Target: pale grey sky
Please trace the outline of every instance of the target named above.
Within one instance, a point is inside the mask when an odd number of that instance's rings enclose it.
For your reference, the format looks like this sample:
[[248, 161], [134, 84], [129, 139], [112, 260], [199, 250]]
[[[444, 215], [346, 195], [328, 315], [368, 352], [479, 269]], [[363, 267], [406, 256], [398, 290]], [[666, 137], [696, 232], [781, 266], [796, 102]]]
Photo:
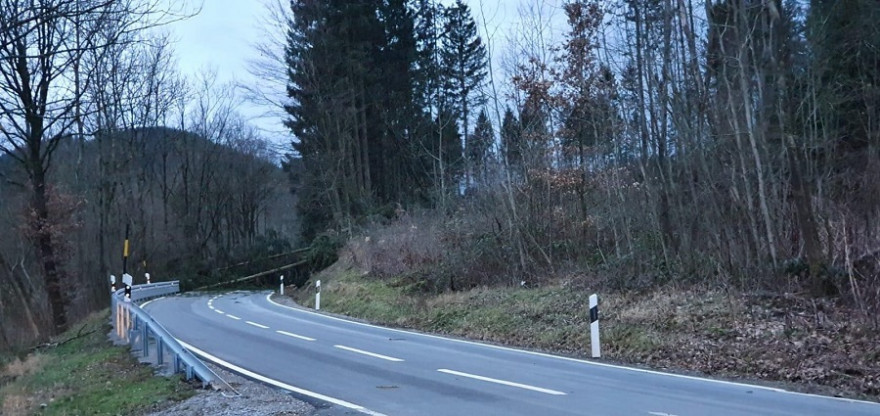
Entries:
[[[243, 83], [252, 85], [257, 82], [248, 70], [248, 64], [258, 53], [253, 45], [265, 37], [265, 23], [270, 15], [263, 3], [278, 0], [203, 0], [201, 12], [193, 17], [173, 24], [166, 28], [176, 40], [175, 49], [180, 70], [190, 77], [202, 70], [209, 68], [217, 72], [218, 83]], [[563, 0], [467, 0], [485, 41], [490, 41], [495, 65], [496, 78], [501, 75], [504, 54], [508, 54], [510, 34], [519, 31], [521, 14], [541, 15], [536, 19], [554, 23], [541, 23], [549, 33], [559, 27], [561, 13], [560, 6]], [[286, 141], [280, 117], [259, 117], [267, 111], [248, 103], [242, 103], [239, 111], [273, 136], [275, 140]], [[525, 23], [535, 26], [534, 21]], [[486, 14], [484, 23], [482, 12]]]

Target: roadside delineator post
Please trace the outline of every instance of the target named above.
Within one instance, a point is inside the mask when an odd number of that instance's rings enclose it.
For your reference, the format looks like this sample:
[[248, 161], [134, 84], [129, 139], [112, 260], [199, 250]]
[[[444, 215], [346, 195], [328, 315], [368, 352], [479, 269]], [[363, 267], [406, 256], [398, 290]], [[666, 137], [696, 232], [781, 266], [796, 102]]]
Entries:
[[316, 289], [315, 308], [316, 310], [320, 310], [320, 305], [321, 285], [321, 281], [317, 279], [316, 284]]
[[283, 280], [284, 282], [284, 277], [282, 274], [280, 277], [280, 295], [283, 295], [284, 293], [284, 285]]
[[151, 277], [149, 273], [145, 273], [146, 282], [147, 284], [151, 284]]
[[111, 289], [111, 293], [115, 293], [116, 291], [116, 276], [111, 274], [110, 277]]
[[125, 302], [131, 302], [131, 292], [132, 288], [131, 287], [133, 283], [133, 277], [129, 274], [128, 273], [124, 273], [122, 277], [123, 283], [125, 286]]
[[591, 345], [592, 353], [592, 358], [600, 358], [601, 354], [600, 347], [599, 324], [598, 301], [598, 297], [595, 293], [589, 296], [590, 318]]

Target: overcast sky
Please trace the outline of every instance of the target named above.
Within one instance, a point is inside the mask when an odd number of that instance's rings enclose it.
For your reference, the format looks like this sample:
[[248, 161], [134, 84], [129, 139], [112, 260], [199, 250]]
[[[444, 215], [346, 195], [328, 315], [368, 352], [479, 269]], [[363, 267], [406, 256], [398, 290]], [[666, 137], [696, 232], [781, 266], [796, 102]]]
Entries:
[[[252, 84], [256, 82], [248, 70], [248, 64], [258, 53], [253, 45], [263, 38], [269, 13], [264, 5], [267, 0], [203, 0], [200, 14], [189, 19], [175, 23], [166, 28], [176, 40], [175, 47], [179, 67], [186, 75], [193, 75], [204, 69], [211, 69], [216, 71], [219, 82], [232, 82]], [[492, 38], [496, 67], [500, 66], [501, 55], [505, 52], [508, 33], [517, 27], [520, 8], [541, 6], [546, 19], [555, 16], [557, 23], [561, 14], [559, 8], [560, 0], [481, 0], [466, 0], [485, 39], [485, 31], [481, 10], [485, 13], [488, 28]], [[284, 131], [280, 117], [259, 118], [265, 111], [245, 103], [239, 110], [265, 130], [273, 131], [274, 139], [284, 141]]]

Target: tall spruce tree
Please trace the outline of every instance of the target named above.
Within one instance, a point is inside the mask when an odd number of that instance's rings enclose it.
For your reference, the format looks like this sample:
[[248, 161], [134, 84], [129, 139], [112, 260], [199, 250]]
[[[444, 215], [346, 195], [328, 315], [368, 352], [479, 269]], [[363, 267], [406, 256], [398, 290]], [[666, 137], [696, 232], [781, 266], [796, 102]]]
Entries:
[[507, 107], [504, 114], [500, 132], [501, 148], [501, 152], [508, 166], [512, 167], [521, 165], [523, 157], [523, 151], [522, 128], [519, 121], [511, 108]]
[[417, 54], [413, 12], [404, 0], [330, 1], [296, 0], [291, 3], [293, 17], [289, 31], [287, 52], [290, 104], [286, 107], [289, 117], [287, 124], [294, 136], [293, 150], [302, 161], [302, 168], [293, 179], [299, 195], [299, 210], [303, 217], [304, 235], [307, 239], [326, 228], [347, 226], [384, 206], [410, 202], [424, 187], [424, 176], [417, 171], [419, 150], [414, 137], [423, 118], [417, 99]]
[[470, 165], [473, 167], [473, 173], [476, 181], [485, 178], [485, 169], [487, 161], [490, 155], [490, 149], [495, 140], [493, 128], [487, 113], [484, 109], [479, 112], [474, 131], [467, 143], [466, 151]]
[[837, 142], [833, 144], [844, 151], [880, 145], [880, 130], [877, 126], [880, 121], [880, 53], [880, 3], [875, 0], [812, 0], [807, 23], [807, 32], [813, 59], [813, 70], [824, 88], [818, 91], [824, 127]]
[[380, 205], [400, 202], [410, 200], [411, 190], [420, 186], [414, 163], [415, 155], [419, 150], [415, 143], [413, 135], [421, 118], [418, 116], [420, 109], [416, 101], [415, 83], [418, 57], [415, 34], [415, 19], [413, 10], [407, 6], [407, 0], [388, 0], [380, 2], [377, 10], [384, 36], [378, 48], [378, 57], [374, 66], [380, 80], [374, 85], [373, 95], [378, 102], [379, 114], [377, 137], [381, 137], [382, 143], [374, 154], [376, 196]]
[[416, 103], [428, 114], [427, 121], [429, 125], [433, 109], [437, 104], [436, 100], [439, 92], [440, 71], [439, 66], [439, 56], [440, 26], [443, 17], [441, 7], [436, 0], [414, 0], [412, 7], [415, 9], [414, 16], [414, 36], [416, 43], [416, 62], [414, 82], [414, 94]]
[[466, 148], [468, 147], [469, 133], [470, 112], [473, 107], [481, 105], [486, 101], [480, 90], [487, 75], [487, 53], [478, 32], [469, 8], [462, 0], [456, 0], [455, 4], [445, 9], [444, 14], [445, 19], [441, 53], [441, 66], [449, 99], [450, 109], [459, 121]]
[[290, 82], [287, 90], [292, 102], [285, 108], [290, 116], [287, 123], [295, 137], [292, 149], [302, 158], [302, 170], [294, 187], [299, 191], [299, 210], [303, 218], [303, 236], [308, 239], [328, 227], [338, 226], [362, 214], [372, 192], [370, 146], [367, 140], [369, 129], [364, 120], [373, 119], [367, 113], [375, 109], [368, 100], [373, 98], [367, 88], [374, 85], [373, 57], [382, 35], [381, 26], [377, 20], [374, 5], [364, 2], [298, 0], [291, 3], [293, 18], [288, 38], [287, 56]]

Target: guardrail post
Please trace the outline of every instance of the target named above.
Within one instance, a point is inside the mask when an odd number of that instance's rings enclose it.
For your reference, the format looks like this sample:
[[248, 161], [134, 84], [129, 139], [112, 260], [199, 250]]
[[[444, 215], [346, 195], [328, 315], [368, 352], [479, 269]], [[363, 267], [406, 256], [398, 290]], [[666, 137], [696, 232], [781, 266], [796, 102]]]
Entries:
[[[132, 352], [136, 351], [136, 347], [142, 347], [142, 357], [149, 357], [149, 350], [152, 336], [156, 346], [156, 364], [160, 366], [165, 364], [165, 353], [167, 348], [171, 354], [174, 373], [185, 373], [187, 379], [199, 378], [204, 388], [213, 383], [217, 376], [197, 358], [191, 354], [184, 348], [160, 325], [151, 318], [149, 314], [138, 306], [139, 302], [179, 291], [179, 282], [173, 281], [146, 285], [132, 285], [131, 291], [122, 291], [114, 292], [111, 297], [112, 313], [111, 321], [120, 339], [132, 347]], [[142, 337], [141, 343], [136, 342], [138, 336]]]
[[148, 325], [144, 325], [143, 328], [143, 334], [142, 332], [143, 340], [143, 349], [142, 353], [143, 357], [147, 357], [149, 354], [149, 329]]

